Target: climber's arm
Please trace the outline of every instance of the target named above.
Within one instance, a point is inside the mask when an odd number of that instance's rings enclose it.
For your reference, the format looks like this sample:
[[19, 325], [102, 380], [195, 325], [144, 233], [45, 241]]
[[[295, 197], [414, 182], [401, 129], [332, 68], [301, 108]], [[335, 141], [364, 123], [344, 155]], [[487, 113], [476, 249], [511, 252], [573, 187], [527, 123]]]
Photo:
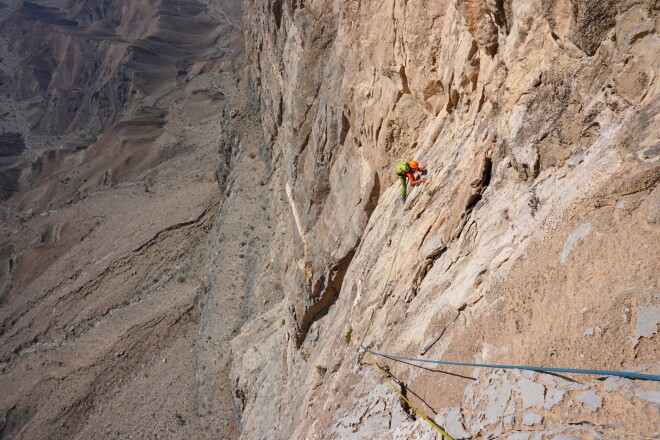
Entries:
[[406, 175], [412, 185], [416, 185], [422, 183], [423, 181], [422, 179], [418, 180], [415, 180], [414, 174], [411, 172], [407, 172]]

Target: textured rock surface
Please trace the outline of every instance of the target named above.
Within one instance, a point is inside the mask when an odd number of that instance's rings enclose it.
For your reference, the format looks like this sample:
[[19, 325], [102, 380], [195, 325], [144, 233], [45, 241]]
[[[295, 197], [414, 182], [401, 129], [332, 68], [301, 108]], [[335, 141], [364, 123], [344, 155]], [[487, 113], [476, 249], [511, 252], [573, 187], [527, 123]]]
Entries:
[[[602, 381], [591, 381], [581, 384], [559, 377], [542, 374], [532, 374], [529, 379], [517, 373], [506, 373], [498, 370], [484, 375], [469, 385], [460, 406], [445, 410], [436, 418], [436, 422], [447, 427], [450, 432], [458, 433], [458, 438], [488, 437], [490, 433], [499, 432], [496, 436], [514, 439], [518, 438], [539, 439], [546, 435], [572, 435], [578, 438], [611, 438], [624, 433], [653, 433], [655, 429], [651, 421], [653, 416], [646, 420], [640, 420], [643, 426], [636, 426], [626, 421], [626, 414], [638, 413], [651, 415], [654, 411], [653, 407], [635, 395], [651, 388], [653, 384], [634, 382], [622, 386], [624, 381], [614, 378], [608, 379], [610, 385], [603, 387]], [[542, 389], [540, 400], [530, 405], [525, 396], [528, 392], [526, 382], [530, 380]]]
[[[244, 0], [247, 51], [258, 96], [266, 142], [272, 142], [275, 172], [284, 179], [281, 189], [291, 208], [283, 257], [289, 262], [284, 277], [286, 334], [260, 338], [261, 330], [247, 328], [233, 345], [232, 377], [241, 394], [243, 438], [289, 436], [297, 438], [404, 437], [432, 435], [421, 419], [413, 422], [390, 401], [392, 394], [360, 355], [356, 360], [356, 340], [389, 353], [459, 360], [620, 369], [644, 365], [657, 372], [658, 348], [654, 320], [646, 311], [657, 306], [658, 240], [658, 42], [653, 2], [586, 2], [548, 1], [538, 4], [514, 1], [372, 2]], [[481, 395], [493, 400], [481, 416], [443, 419], [459, 436], [533, 438], [550, 435], [607, 437], [611, 435], [654, 436], [659, 407], [622, 399], [602, 400], [598, 381], [579, 377], [582, 401], [557, 384], [547, 385], [537, 376], [515, 379], [516, 405], [501, 387], [488, 391], [485, 371], [472, 372], [450, 367], [445, 374], [385, 361], [416, 402], [434, 416], [458, 404], [475, 412]], [[414, 192], [403, 210], [392, 170], [399, 161], [412, 156], [430, 168], [432, 181]], [[343, 336], [351, 327], [354, 340], [346, 347]], [[586, 426], [565, 425], [588, 415]], [[250, 339], [258, 340], [254, 350], [242, 350]], [[615, 425], [624, 412], [632, 424]], [[321, 378], [316, 366], [328, 368]]]
[[[657, 6], [652, 1], [498, 0], [451, 0], [435, 1], [251, 0], [235, 1], [11, 1], [0, 2], [0, 181], [2, 185], [0, 265], [0, 437], [23, 438], [438, 438], [437, 434], [403, 402], [357, 348], [359, 342], [381, 351], [412, 357], [660, 373], [657, 327], [660, 199]], [[660, 402], [656, 384], [622, 379], [452, 367], [432, 368], [379, 359], [402, 392], [455, 438], [657, 438]], [[413, 157], [430, 169], [427, 185], [413, 189], [405, 206], [401, 204], [394, 166]]]

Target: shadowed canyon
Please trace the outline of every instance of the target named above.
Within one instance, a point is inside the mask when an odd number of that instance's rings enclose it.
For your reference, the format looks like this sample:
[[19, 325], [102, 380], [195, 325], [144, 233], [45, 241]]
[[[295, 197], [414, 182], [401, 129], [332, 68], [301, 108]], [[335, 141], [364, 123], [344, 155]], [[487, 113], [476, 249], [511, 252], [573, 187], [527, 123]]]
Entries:
[[[0, 0], [0, 439], [220, 439], [652, 439], [660, 434], [660, 382], [611, 376], [418, 363], [371, 355], [367, 350], [407, 358], [660, 374], [660, 285], [660, 182], [659, 5], [652, 0], [419, 0], [102, 0]], [[413, 158], [429, 170], [424, 184], [409, 187], [403, 204], [396, 166]]]

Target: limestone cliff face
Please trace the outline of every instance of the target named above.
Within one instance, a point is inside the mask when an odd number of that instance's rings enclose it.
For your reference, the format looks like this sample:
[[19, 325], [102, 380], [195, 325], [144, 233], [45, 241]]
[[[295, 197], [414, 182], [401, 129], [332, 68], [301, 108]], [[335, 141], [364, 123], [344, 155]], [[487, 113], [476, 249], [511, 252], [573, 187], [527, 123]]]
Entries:
[[[436, 1], [252, 0], [240, 0], [0, 0], [0, 438], [433, 438], [434, 431], [401, 402], [357, 346], [410, 357], [464, 361], [659, 372], [658, 323], [659, 224], [658, 6], [649, 0], [609, 1], [440, 0]], [[654, 438], [660, 421], [657, 385], [626, 380], [452, 367], [428, 368], [380, 359], [409, 399], [456, 438]], [[429, 180], [401, 203], [395, 166], [413, 157], [429, 169]]]
[[[422, 420], [415, 421], [356, 349], [358, 340], [381, 352], [453, 360], [614, 369], [640, 368], [658, 371], [657, 310], [659, 165], [657, 5], [649, 1], [437, 1], [243, 1], [246, 48], [259, 105], [265, 142], [271, 145], [276, 188], [288, 214], [277, 259], [282, 268], [283, 303], [247, 324], [233, 343], [232, 380], [244, 438], [407, 438], [433, 432]], [[497, 436], [528, 439], [530, 435], [653, 436], [659, 410], [647, 383], [606, 384], [585, 376], [577, 385], [544, 375], [524, 375], [452, 368], [445, 373], [387, 361], [392, 375], [407, 387], [410, 397], [458, 438]], [[431, 180], [401, 204], [394, 166], [413, 157], [429, 168]]]

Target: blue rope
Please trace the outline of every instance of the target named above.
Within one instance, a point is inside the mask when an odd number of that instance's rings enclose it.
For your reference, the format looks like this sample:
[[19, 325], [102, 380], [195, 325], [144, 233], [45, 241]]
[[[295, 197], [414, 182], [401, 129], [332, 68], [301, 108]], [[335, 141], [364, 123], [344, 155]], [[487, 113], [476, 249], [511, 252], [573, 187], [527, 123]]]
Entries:
[[361, 344], [361, 348], [375, 355], [395, 360], [429, 363], [444, 365], [450, 365], [476, 367], [481, 367], [497, 369], [511, 369], [528, 370], [541, 372], [568, 373], [584, 374], [606, 376], [617, 376], [632, 379], [660, 381], [660, 375], [645, 374], [629, 372], [602, 370], [592, 370], [550, 367], [542, 367], [510, 365], [471, 363], [433, 360], [426, 359], [410, 358], [381, 353], [370, 350]]

